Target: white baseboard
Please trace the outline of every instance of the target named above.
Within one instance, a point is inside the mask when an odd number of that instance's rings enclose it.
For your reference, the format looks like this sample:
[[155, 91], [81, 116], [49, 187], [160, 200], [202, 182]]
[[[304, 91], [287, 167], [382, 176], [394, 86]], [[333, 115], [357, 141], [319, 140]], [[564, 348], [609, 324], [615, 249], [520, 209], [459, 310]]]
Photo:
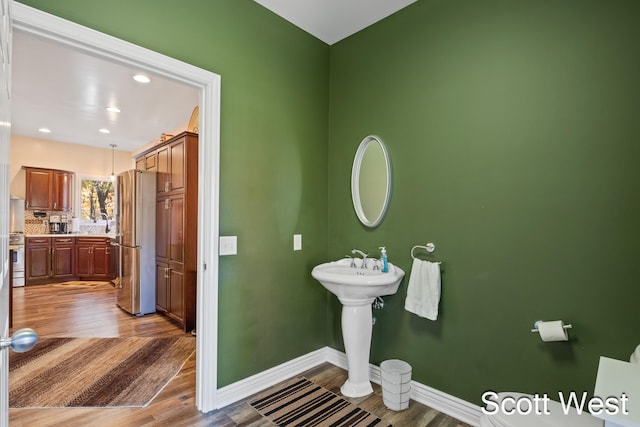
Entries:
[[265, 389], [307, 370], [326, 362], [326, 347], [291, 360], [279, 365], [231, 384], [217, 390], [216, 397], [216, 407], [221, 408], [252, 395], [257, 392]]
[[[235, 402], [243, 399], [261, 390], [268, 388], [293, 376], [326, 362], [347, 370], [347, 359], [345, 353], [329, 347], [325, 347], [299, 357], [252, 376], [218, 389], [216, 398], [217, 408], [221, 408]], [[481, 410], [479, 406], [412, 380], [411, 385], [411, 399], [464, 422], [475, 426], [479, 425]], [[369, 370], [370, 380], [375, 383], [380, 384], [381, 380], [380, 369], [377, 365], [369, 364]]]
[[[479, 425], [479, 421], [482, 409], [478, 406], [438, 390], [415, 381], [411, 381], [411, 392], [410, 396], [412, 400], [430, 407], [464, 422], [475, 426]], [[344, 369], [347, 369], [347, 359], [345, 353], [326, 346], [324, 349], [327, 358], [325, 361]], [[381, 380], [380, 367], [369, 363], [369, 377], [371, 381], [377, 384], [381, 384]]]

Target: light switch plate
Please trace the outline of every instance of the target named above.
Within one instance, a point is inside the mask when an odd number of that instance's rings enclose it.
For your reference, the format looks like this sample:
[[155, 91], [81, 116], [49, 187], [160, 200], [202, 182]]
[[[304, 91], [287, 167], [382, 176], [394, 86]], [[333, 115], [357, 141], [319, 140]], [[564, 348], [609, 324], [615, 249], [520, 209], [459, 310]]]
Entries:
[[237, 236], [220, 236], [219, 245], [219, 256], [232, 255], [237, 255]]
[[302, 235], [300, 234], [294, 234], [293, 237], [293, 250], [296, 251], [302, 250]]

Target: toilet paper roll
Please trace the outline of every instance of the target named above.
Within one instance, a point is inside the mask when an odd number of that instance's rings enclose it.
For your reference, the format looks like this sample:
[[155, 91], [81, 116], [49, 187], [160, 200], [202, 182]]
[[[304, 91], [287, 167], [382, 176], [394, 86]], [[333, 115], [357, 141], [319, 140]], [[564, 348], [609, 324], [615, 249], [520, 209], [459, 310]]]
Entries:
[[564, 322], [560, 320], [558, 321], [553, 321], [539, 322], [537, 326], [541, 338], [543, 342], [562, 341], [568, 341], [568, 335], [567, 331], [564, 327]]
[[634, 353], [631, 354], [630, 359], [630, 363], [639, 364], [640, 364], [640, 345], [638, 345], [634, 352]]

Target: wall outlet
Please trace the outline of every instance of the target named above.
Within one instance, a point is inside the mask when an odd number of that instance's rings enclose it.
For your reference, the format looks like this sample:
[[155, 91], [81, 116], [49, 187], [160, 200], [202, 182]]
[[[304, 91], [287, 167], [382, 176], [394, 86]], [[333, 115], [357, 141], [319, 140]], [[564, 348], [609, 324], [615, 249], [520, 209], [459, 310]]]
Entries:
[[294, 234], [293, 237], [293, 250], [296, 251], [302, 250], [302, 235], [300, 234]]
[[233, 255], [237, 255], [237, 236], [220, 236], [219, 245], [219, 256]]

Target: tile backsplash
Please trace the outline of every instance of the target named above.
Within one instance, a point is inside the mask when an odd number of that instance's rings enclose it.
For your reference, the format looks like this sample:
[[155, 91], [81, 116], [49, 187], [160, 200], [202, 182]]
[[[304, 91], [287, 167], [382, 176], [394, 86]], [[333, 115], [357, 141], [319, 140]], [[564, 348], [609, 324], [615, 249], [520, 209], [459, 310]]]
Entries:
[[[24, 231], [25, 235], [44, 234], [49, 234], [49, 224], [48, 220], [50, 215], [57, 215], [64, 216], [60, 211], [36, 211], [27, 209], [25, 212], [25, 216]], [[83, 234], [104, 234], [106, 223], [102, 220], [92, 225], [80, 225], [78, 233]], [[110, 230], [110, 234], [115, 234], [114, 222], [110, 220], [109, 224]], [[34, 212], [44, 212], [46, 217], [39, 218], [34, 215]], [[71, 233], [71, 217], [67, 217], [68, 229]]]

